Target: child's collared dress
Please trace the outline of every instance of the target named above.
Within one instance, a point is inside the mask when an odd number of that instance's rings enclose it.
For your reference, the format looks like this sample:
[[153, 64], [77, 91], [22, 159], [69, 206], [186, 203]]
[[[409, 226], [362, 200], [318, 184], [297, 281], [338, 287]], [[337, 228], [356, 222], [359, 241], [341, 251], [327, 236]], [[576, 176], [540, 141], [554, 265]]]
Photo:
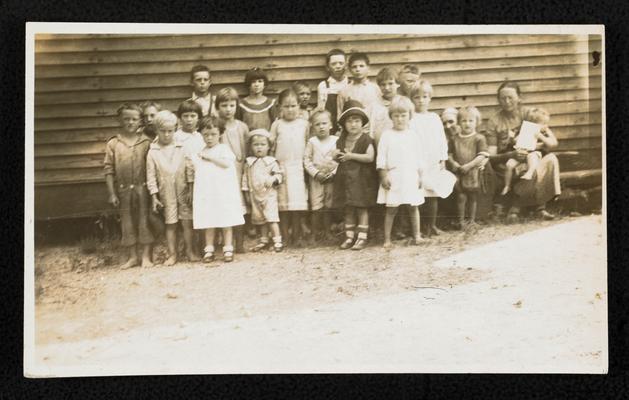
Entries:
[[236, 174], [235, 157], [227, 145], [219, 143], [213, 147], [203, 149], [202, 152], [211, 157], [220, 159], [230, 165], [225, 169], [210, 161], [202, 159], [199, 154], [190, 154], [186, 173], [188, 182], [194, 182], [193, 201], [193, 229], [219, 228], [230, 227], [244, 224], [243, 210], [241, 204], [241, 192]]
[[[235, 165], [239, 188], [241, 185], [246, 154], [246, 135], [248, 134], [249, 130], [246, 124], [238, 120], [234, 120], [233, 123], [230, 127], [226, 127], [220, 138], [220, 142], [227, 145], [235, 155]], [[246, 203], [242, 197], [242, 205], [244, 213], [247, 213]]]
[[238, 103], [238, 108], [236, 117], [247, 125], [250, 131], [256, 129], [262, 129], [269, 130], [276, 117], [275, 100], [267, 97], [265, 101], [259, 104], [254, 104], [247, 101], [246, 98], [240, 99]]
[[110, 139], [107, 143], [105, 151], [104, 168], [105, 175], [113, 175], [116, 191], [120, 202], [119, 207], [122, 236], [121, 245], [126, 247], [138, 244], [149, 244], [153, 242], [154, 238], [148, 226], [149, 196], [146, 184], [146, 157], [151, 141], [145, 134], [139, 134], [133, 144], [129, 145], [118, 135]]
[[186, 158], [182, 144], [176, 142], [172, 145], [163, 147], [158, 143], [151, 143], [147, 158], [147, 187], [151, 195], [158, 193], [160, 201], [164, 206], [163, 210], [164, 222], [167, 224], [174, 224], [181, 220], [192, 220], [192, 211], [190, 205], [186, 203], [185, 199], [188, 191], [186, 179]]
[[377, 203], [384, 204], [389, 207], [396, 207], [402, 204], [408, 204], [412, 206], [424, 204], [424, 191], [420, 188], [421, 168], [421, 162], [417, 155], [419, 147], [419, 142], [417, 134], [409, 129], [401, 131], [395, 130], [387, 130], [383, 133], [378, 146], [376, 165], [377, 169], [386, 170], [391, 184], [390, 189], [386, 190], [380, 184], [378, 192]]
[[279, 211], [303, 211], [308, 210], [308, 203], [307, 190], [305, 182], [303, 159], [305, 153], [305, 149], [309, 134], [309, 123], [302, 119], [298, 118], [292, 121], [288, 121], [281, 119], [274, 122], [270, 132], [274, 150], [274, 154], [281, 167], [284, 174], [284, 181], [278, 188]]
[[332, 207], [333, 193], [333, 181], [323, 183], [316, 180], [315, 177], [319, 172], [323, 174], [336, 173], [339, 164], [333, 160], [333, 153], [336, 148], [336, 143], [339, 137], [330, 135], [323, 142], [316, 136], [309, 139], [307, 143], [304, 158], [304, 166], [311, 178], [309, 181], [309, 195], [310, 205], [312, 210], [318, 210], [324, 208], [328, 209]]
[[270, 156], [260, 157], [251, 156], [246, 158], [242, 183], [242, 189], [250, 199], [251, 205], [251, 223], [255, 225], [260, 225], [273, 222], [279, 222], [278, 205], [278, 197], [277, 188], [275, 184], [269, 188], [264, 185], [270, 179], [277, 179], [277, 184], [282, 183], [282, 172], [278, 162], [275, 158]]

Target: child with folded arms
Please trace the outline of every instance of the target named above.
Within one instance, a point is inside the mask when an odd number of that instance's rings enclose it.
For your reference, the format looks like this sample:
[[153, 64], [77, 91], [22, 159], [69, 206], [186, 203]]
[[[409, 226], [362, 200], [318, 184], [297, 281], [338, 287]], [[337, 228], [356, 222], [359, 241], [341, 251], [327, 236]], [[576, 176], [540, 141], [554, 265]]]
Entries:
[[310, 176], [309, 185], [309, 197], [312, 214], [312, 224], [313, 232], [318, 239], [323, 239], [330, 226], [333, 190], [333, 178], [339, 164], [332, 159], [336, 148], [337, 136], [329, 135], [332, 128], [331, 114], [326, 110], [316, 110], [311, 117], [311, 131], [315, 135], [308, 140], [304, 157], [304, 167]]

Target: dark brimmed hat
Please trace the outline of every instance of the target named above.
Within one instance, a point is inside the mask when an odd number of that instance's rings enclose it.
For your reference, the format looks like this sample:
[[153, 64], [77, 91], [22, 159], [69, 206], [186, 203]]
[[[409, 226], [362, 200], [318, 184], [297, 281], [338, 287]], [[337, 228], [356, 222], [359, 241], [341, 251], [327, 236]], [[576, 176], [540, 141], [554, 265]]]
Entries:
[[364, 110], [364, 106], [359, 101], [353, 100], [348, 100], [344, 105], [343, 111], [339, 117], [339, 123], [342, 127], [344, 124], [346, 119], [350, 116], [359, 116], [362, 120], [364, 126], [370, 121], [367, 115]]

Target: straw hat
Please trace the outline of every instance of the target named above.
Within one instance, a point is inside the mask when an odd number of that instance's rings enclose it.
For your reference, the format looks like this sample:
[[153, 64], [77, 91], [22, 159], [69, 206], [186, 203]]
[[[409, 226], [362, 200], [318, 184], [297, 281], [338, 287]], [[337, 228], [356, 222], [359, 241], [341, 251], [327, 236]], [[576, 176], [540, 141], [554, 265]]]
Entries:
[[359, 116], [362, 120], [364, 126], [370, 121], [367, 115], [364, 110], [364, 106], [359, 102], [351, 99], [345, 102], [343, 111], [339, 117], [339, 123], [342, 127], [344, 125], [347, 118], [351, 116]]

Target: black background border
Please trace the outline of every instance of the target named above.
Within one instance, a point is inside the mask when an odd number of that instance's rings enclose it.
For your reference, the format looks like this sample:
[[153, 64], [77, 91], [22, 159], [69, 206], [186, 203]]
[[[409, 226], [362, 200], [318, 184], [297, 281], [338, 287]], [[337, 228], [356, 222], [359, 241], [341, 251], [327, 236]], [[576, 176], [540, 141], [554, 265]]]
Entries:
[[[626, 139], [628, 106], [628, 43], [629, 7], [625, 1], [574, 1], [472, 0], [448, 3], [444, 1], [324, 1], [292, 2], [260, 0], [253, 2], [221, 1], [106, 1], [94, 2], [5, 0], [0, 5], [0, 49], [3, 134], [1, 180], [4, 206], [0, 210], [2, 221], [3, 252], [7, 261], [0, 266], [0, 306], [2, 313], [0, 332], [0, 399], [43, 398], [246, 398], [254, 399], [289, 398], [322, 398], [539, 399], [570, 399], [629, 398], [628, 310], [629, 306], [628, 274], [625, 261], [627, 213], [627, 168], [624, 160], [629, 153]], [[24, 95], [25, 25], [27, 21], [60, 22], [258, 23], [397, 24], [604, 24], [606, 32], [607, 182], [608, 241], [609, 375], [476, 375], [406, 374], [173, 376], [25, 379], [22, 372], [23, 298]]]

